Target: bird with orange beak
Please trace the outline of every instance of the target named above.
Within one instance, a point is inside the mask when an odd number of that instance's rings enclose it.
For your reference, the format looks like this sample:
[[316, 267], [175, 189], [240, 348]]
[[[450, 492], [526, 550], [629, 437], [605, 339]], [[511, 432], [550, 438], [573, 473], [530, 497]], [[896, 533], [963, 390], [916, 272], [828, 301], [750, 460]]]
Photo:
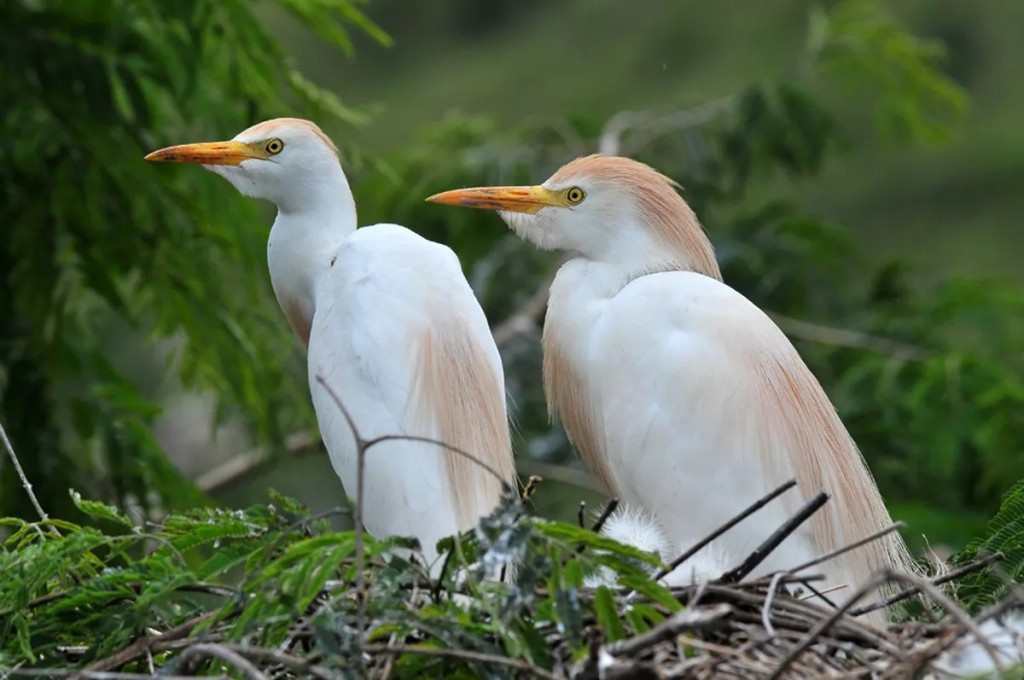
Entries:
[[[198, 164], [230, 181], [242, 194], [271, 201], [278, 209], [268, 240], [268, 266], [275, 295], [298, 340], [307, 348], [309, 382], [320, 431], [334, 468], [349, 495], [357, 495], [358, 445], [348, 417], [363, 441], [385, 438], [366, 452], [362, 492], [364, 525], [375, 537], [410, 536], [417, 538], [428, 561], [435, 561], [437, 540], [470, 528], [498, 504], [503, 482], [515, 487], [515, 473], [507, 418], [502, 363], [484, 314], [462, 272], [458, 257], [448, 248], [391, 223], [358, 228], [355, 202], [334, 144], [313, 122], [283, 117], [254, 125], [228, 141], [173, 146], [150, 153], [146, 160]], [[331, 392], [339, 397], [346, 411], [339, 409]]]
[[[426, 199], [435, 203], [496, 210], [516, 234], [540, 247], [570, 253], [552, 283], [543, 333], [543, 382], [551, 414], [559, 416], [573, 445], [610, 494], [652, 513], [671, 545], [684, 545], [706, 536], [745, 507], [793, 477], [804, 498], [789, 494], [751, 516], [719, 539], [729, 555], [747, 555], [820, 489], [830, 494], [830, 502], [784, 542], [752, 575], [792, 568], [889, 526], [892, 522], [868, 468], [826, 394], [786, 336], [763, 311], [723, 282], [710, 240], [673, 181], [643, 163], [626, 158], [595, 155], [573, 160], [538, 186], [469, 188], [444, 192]], [[910, 569], [916, 567], [900, 537], [893, 533], [820, 566], [831, 585], [851, 592], [883, 567]]]

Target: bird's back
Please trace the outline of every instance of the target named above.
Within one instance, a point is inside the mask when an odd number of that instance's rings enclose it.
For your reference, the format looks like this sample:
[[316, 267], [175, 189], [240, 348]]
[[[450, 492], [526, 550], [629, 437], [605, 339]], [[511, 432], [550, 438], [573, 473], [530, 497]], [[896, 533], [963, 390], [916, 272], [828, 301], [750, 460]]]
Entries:
[[[486, 320], [451, 250], [397, 225], [380, 224], [356, 230], [339, 249], [333, 267], [316, 292], [316, 309], [309, 344], [309, 380], [320, 427], [334, 466], [351, 497], [355, 495], [356, 449], [345, 419], [317, 378], [321, 375], [344, 403], [364, 440], [397, 434], [439, 440], [481, 459], [511, 485], [514, 479], [501, 361]], [[366, 526], [375, 536], [410, 535], [417, 536], [430, 556], [438, 538], [469, 528], [499, 501], [500, 480], [463, 457], [435, 444], [395, 440], [379, 444], [368, 452], [364, 493]]]
[[[720, 281], [695, 273], [677, 271], [653, 274], [635, 279], [613, 295], [587, 295], [588, 284], [596, 273], [569, 262], [554, 285], [545, 330], [546, 389], [574, 441], [592, 449], [585, 455], [626, 502], [644, 505], [654, 512], [675, 542], [701, 538], [777, 485], [795, 476], [804, 499], [823, 489], [831, 495], [830, 503], [810, 520], [809, 528], [791, 537], [760, 571], [786, 569], [887, 526], [891, 521], [867, 467], [823, 390], [786, 337], [761, 310]], [[908, 567], [909, 557], [901, 540], [894, 535], [837, 560], [828, 570], [836, 580], [863, 582], [880, 566]], [[783, 522], [800, 503], [791, 493], [734, 528], [723, 539], [731, 554], [744, 556]]]

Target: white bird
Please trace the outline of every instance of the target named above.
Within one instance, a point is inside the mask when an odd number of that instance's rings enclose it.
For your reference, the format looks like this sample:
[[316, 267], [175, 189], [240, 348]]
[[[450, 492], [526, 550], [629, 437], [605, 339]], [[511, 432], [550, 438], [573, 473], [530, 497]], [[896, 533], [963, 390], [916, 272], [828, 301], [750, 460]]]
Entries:
[[319, 428], [333, 466], [350, 496], [356, 495], [357, 449], [351, 428], [318, 377], [339, 396], [364, 441], [394, 434], [439, 440], [479, 458], [498, 474], [489, 473], [468, 459], [432, 443], [398, 440], [382, 442], [367, 451], [363, 511], [365, 528], [376, 537], [407, 536], [418, 538], [427, 562], [435, 561], [437, 540], [469, 528], [498, 504], [502, 481], [514, 486], [516, 480], [507, 419], [503, 367], [486, 319], [452, 251], [395, 224], [378, 224], [357, 229], [356, 206], [335, 145], [314, 123], [284, 117], [253, 125], [229, 141], [180, 145], [158, 150], [145, 157], [151, 161], [197, 163], [225, 178], [244, 195], [273, 201], [278, 210], [268, 240], [268, 263], [274, 293], [297, 338], [307, 347], [309, 383]]
[[[518, 235], [540, 247], [570, 253], [552, 283], [543, 334], [543, 378], [550, 411], [560, 418], [573, 445], [608, 491], [626, 503], [652, 512], [674, 546], [701, 539], [745, 507], [789, 479], [796, 478], [802, 498], [791, 492], [751, 516], [719, 539], [729, 555], [745, 557], [812, 495], [824, 489], [832, 500], [767, 558], [753, 576], [790, 568], [887, 527], [892, 522], [872, 477], [828, 397], [788, 339], [764, 312], [723, 282], [710, 241], [673, 181], [644, 164], [627, 158], [593, 155], [567, 163], [540, 186], [472, 188], [445, 192], [426, 199], [431, 202], [496, 210]], [[848, 585], [840, 600], [882, 567], [910, 570], [915, 566], [901, 538], [894, 533], [818, 567], [833, 585]]]

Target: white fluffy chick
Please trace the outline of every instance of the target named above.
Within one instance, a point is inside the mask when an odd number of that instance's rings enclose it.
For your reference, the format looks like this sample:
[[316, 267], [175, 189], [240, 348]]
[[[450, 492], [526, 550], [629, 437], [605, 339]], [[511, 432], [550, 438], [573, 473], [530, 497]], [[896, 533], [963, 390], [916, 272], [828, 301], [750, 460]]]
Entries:
[[[674, 549], [655, 517], [644, 508], [637, 506], [621, 505], [607, 518], [600, 531], [601, 535], [621, 543], [656, 555], [664, 562], [670, 561], [683, 552], [689, 545]], [[719, 577], [732, 566], [727, 555], [720, 545], [713, 543], [705, 547], [661, 580], [664, 585], [672, 587], [709, 581]], [[584, 586], [595, 587], [600, 585], [615, 586], [617, 578], [613, 571], [606, 567], [601, 567], [585, 579]], [[653, 576], [655, 570], [647, 569]]]

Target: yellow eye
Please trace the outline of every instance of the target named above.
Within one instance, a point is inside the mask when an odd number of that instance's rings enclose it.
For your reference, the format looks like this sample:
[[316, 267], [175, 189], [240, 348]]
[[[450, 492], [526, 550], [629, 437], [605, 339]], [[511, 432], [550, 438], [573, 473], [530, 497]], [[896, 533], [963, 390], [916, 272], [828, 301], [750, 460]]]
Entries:
[[275, 155], [279, 153], [283, 150], [284, 144], [280, 139], [275, 138], [268, 141], [265, 145], [265, 150], [268, 154]]
[[570, 187], [565, 193], [566, 200], [572, 205], [576, 205], [582, 202], [587, 194], [579, 187]]

